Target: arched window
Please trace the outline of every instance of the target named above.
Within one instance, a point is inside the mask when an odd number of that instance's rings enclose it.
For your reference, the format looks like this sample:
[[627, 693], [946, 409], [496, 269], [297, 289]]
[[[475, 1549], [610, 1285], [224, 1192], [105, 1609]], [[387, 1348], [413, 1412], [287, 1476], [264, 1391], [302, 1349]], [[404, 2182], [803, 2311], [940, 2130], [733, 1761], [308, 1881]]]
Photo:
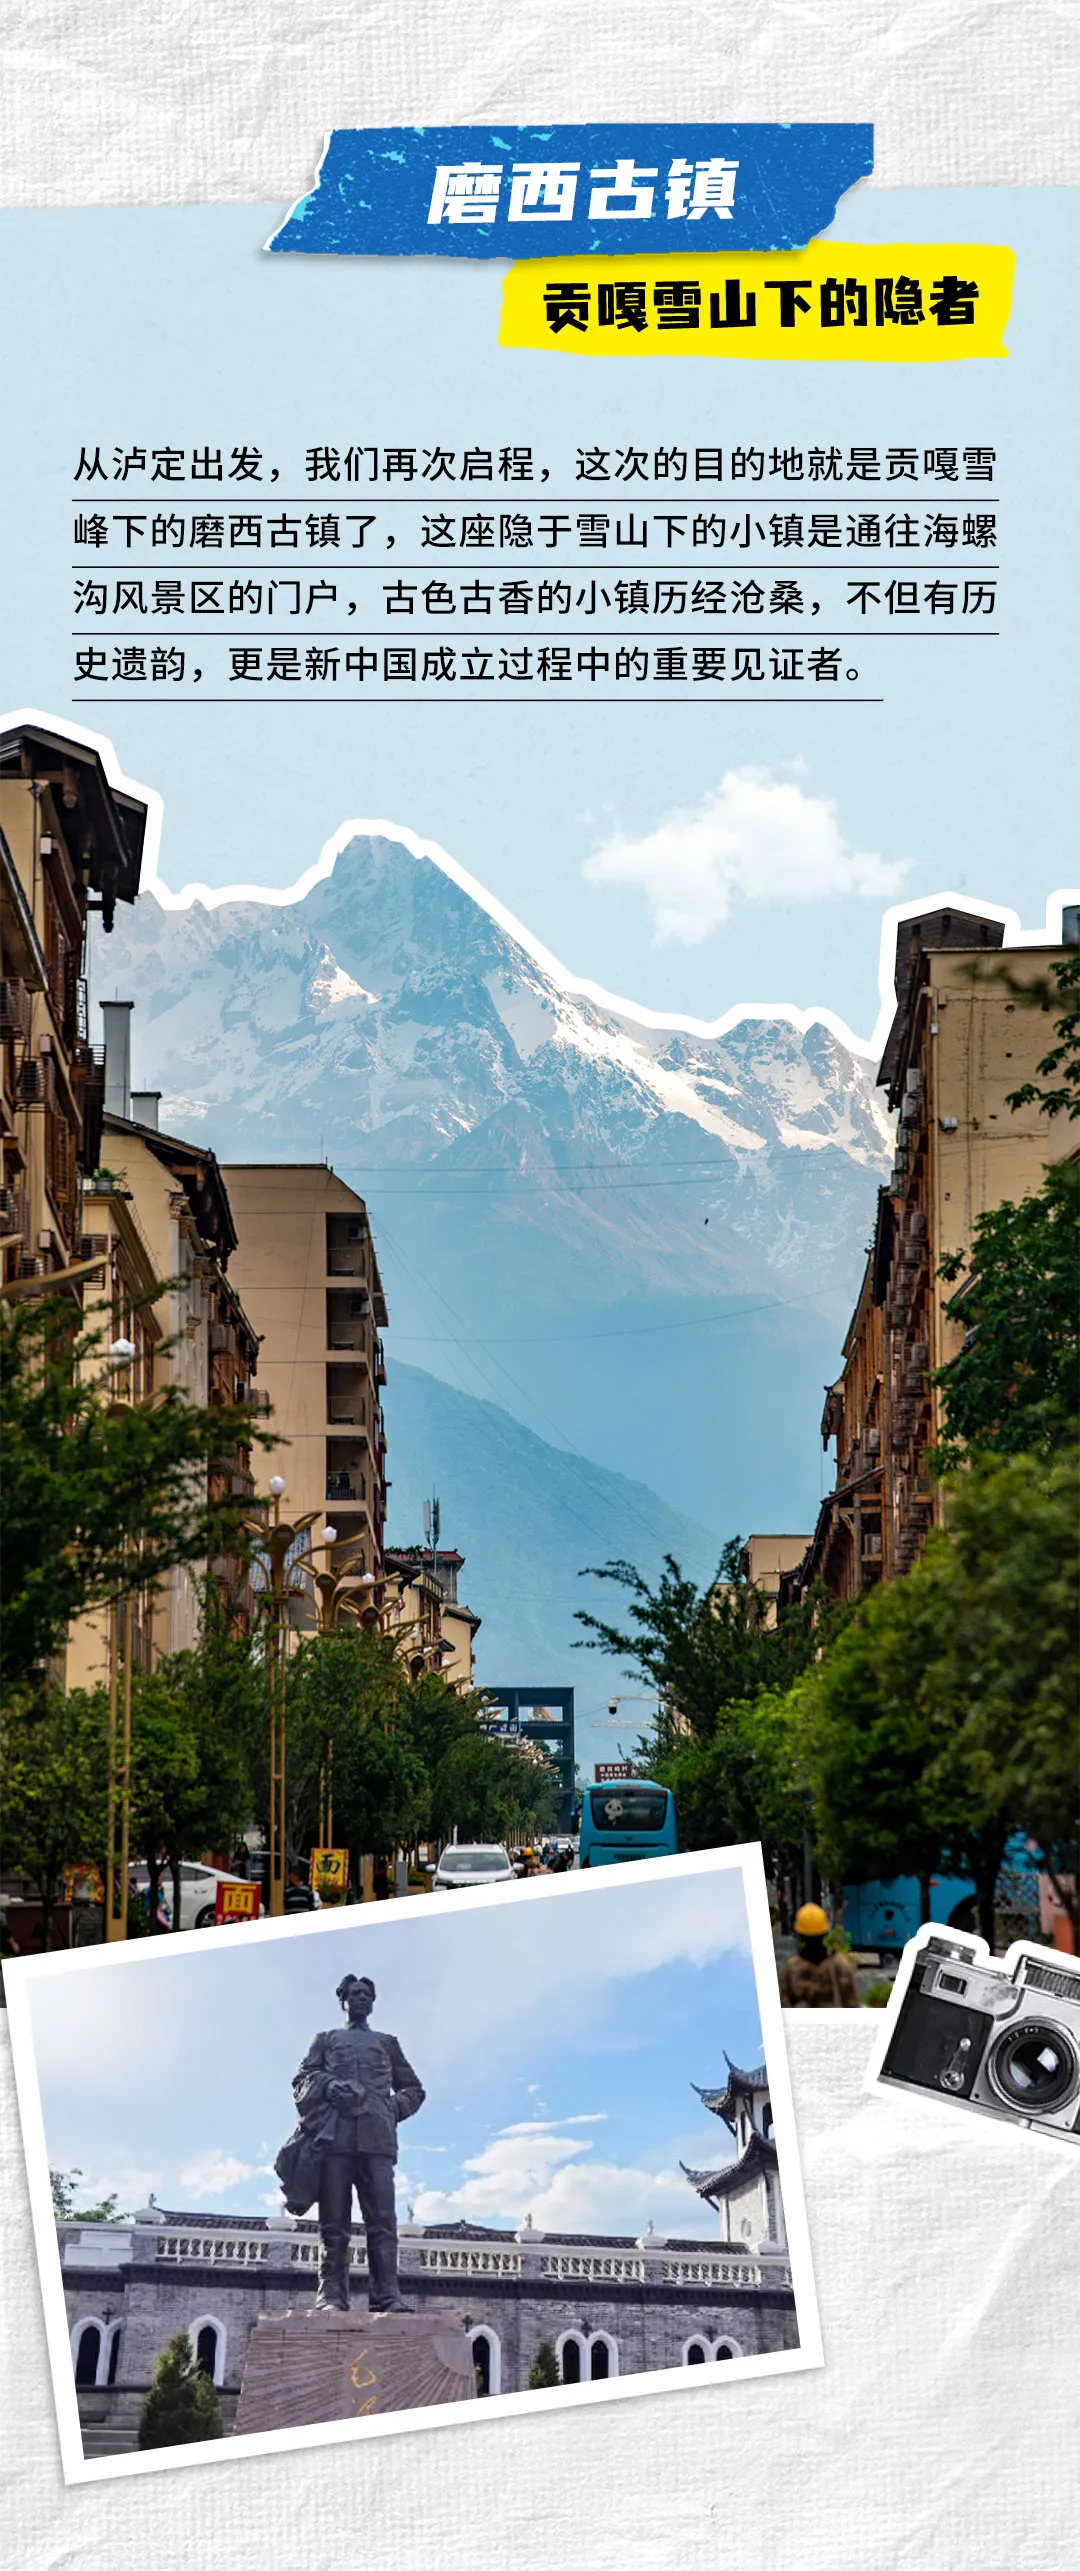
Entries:
[[477, 2378], [477, 2392], [479, 2397], [493, 2397], [499, 2394], [501, 2387], [501, 2344], [498, 2336], [492, 2329], [478, 2328], [471, 2331], [470, 2338]]
[[583, 2361], [585, 2357], [585, 2344], [579, 2333], [571, 2331], [562, 2335], [557, 2344], [561, 2381], [565, 2384], [577, 2384], [588, 2377], [588, 2367]]
[[618, 2375], [618, 2354], [616, 2342], [605, 2332], [597, 2332], [588, 2341], [589, 2373], [591, 2380], [606, 2380]]
[[226, 2327], [213, 2316], [199, 2316], [188, 2325], [188, 2332], [197, 2365], [219, 2389], [224, 2381], [226, 2347]]
[[685, 2365], [703, 2364], [709, 2360], [711, 2351], [703, 2340], [696, 2338], [689, 2341], [684, 2349], [683, 2360]]
[[73, 2344], [73, 2353], [75, 2360], [75, 2379], [77, 2387], [84, 2388], [97, 2384], [104, 2340], [103, 2326], [96, 2321], [87, 2319], [79, 2325]]
[[121, 2324], [114, 2323], [111, 2330], [106, 2375], [106, 2381], [109, 2386], [115, 2384], [117, 2378], [120, 2348]]
[[720, 2360], [740, 2358], [743, 2353], [738, 2344], [731, 2339], [724, 2339], [717, 2343], [714, 2351], [715, 2359]]

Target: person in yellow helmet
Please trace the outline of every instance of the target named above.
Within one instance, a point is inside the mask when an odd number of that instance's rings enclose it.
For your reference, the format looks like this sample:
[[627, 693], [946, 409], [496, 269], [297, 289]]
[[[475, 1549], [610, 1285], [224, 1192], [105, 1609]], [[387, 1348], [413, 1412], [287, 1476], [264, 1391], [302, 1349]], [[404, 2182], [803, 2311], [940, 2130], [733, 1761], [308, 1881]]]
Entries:
[[859, 2001], [855, 1971], [848, 1955], [828, 1953], [825, 1943], [828, 1927], [827, 1916], [817, 1903], [804, 1903], [793, 1921], [799, 1952], [785, 1961], [780, 1976], [781, 2003], [786, 2008], [858, 2007]]

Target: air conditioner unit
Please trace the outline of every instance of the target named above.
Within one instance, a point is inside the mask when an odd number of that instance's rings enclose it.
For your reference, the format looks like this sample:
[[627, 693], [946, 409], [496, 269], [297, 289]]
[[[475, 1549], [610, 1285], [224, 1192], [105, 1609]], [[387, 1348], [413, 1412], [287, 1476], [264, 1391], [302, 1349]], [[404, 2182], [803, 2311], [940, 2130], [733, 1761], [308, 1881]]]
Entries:
[[347, 1225], [347, 1232], [346, 1236], [349, 1243], [359, 1243], [364, 1240], [366, 1233], [366, 1226], [362, 1220], [350, 1220]]
[[0, 1187], [0, 1219], [5, 1225], [14, 1222], [15, 1209], [13, 1189]]
[[59, 1247], [55, 1234], [51, 1228], [44, 1228], [39, 1231], [37, 1238], [37, 1247], [40, 1252], [47, 1256], [57, 1255]]
[[868, 1454], [876, 1454], [880, 1453], [881, 1439], [880, 1427], [872, 1426], [866, 1431], [866, 1445]]
[[370, 1309], [370, 1297], [366, 1290], [349, 1298], [349, 1309], [350, 1317], [365, 1317]]

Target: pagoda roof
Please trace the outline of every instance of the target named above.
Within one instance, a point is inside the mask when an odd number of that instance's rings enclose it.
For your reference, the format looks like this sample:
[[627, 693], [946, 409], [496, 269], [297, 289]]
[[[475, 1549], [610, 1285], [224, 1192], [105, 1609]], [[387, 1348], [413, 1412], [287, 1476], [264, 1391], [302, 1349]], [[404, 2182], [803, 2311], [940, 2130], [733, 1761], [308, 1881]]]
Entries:
[[679, 2162], [684, 2174], [701, 2198], [712, 2201], [732, 2193], [761, 2171], [775, 2172], [779, 2166], [775, 2143], [765, 2140], [755, 2131], [742, 2155], [719, 2170], [708, 2172], [696, 2171]]
[[724, 2088], [702, 2088], [695, 2084], [691, 2084], [707, 2109], [718, 2116], [731, 2127], [734, 2121], [735, 2110], [740, 2097], [750, 2097], [769, 2091], [769, 2076], [766, 2067], [762, 2065], [748, 2071], [734, 2064], [725, 2052], [724, 2058], [728, 2068], [728, 2079]]

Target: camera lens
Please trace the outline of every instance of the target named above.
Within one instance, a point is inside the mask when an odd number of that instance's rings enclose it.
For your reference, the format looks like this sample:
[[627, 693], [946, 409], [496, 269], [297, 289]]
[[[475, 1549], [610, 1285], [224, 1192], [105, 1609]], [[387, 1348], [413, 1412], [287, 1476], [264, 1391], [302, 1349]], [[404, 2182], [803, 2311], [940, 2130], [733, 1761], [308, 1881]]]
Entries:
[[1077, 2079], [1077, 2060], [1071, 2043], [1059, 2028], [1027, 2020], [999, 2039], [992, 2049], [988, 2061], [989, 2076], [1006, 2104], [1028, 2113], [1043, 2114], [1059, 2106], [1069, 2097]]

